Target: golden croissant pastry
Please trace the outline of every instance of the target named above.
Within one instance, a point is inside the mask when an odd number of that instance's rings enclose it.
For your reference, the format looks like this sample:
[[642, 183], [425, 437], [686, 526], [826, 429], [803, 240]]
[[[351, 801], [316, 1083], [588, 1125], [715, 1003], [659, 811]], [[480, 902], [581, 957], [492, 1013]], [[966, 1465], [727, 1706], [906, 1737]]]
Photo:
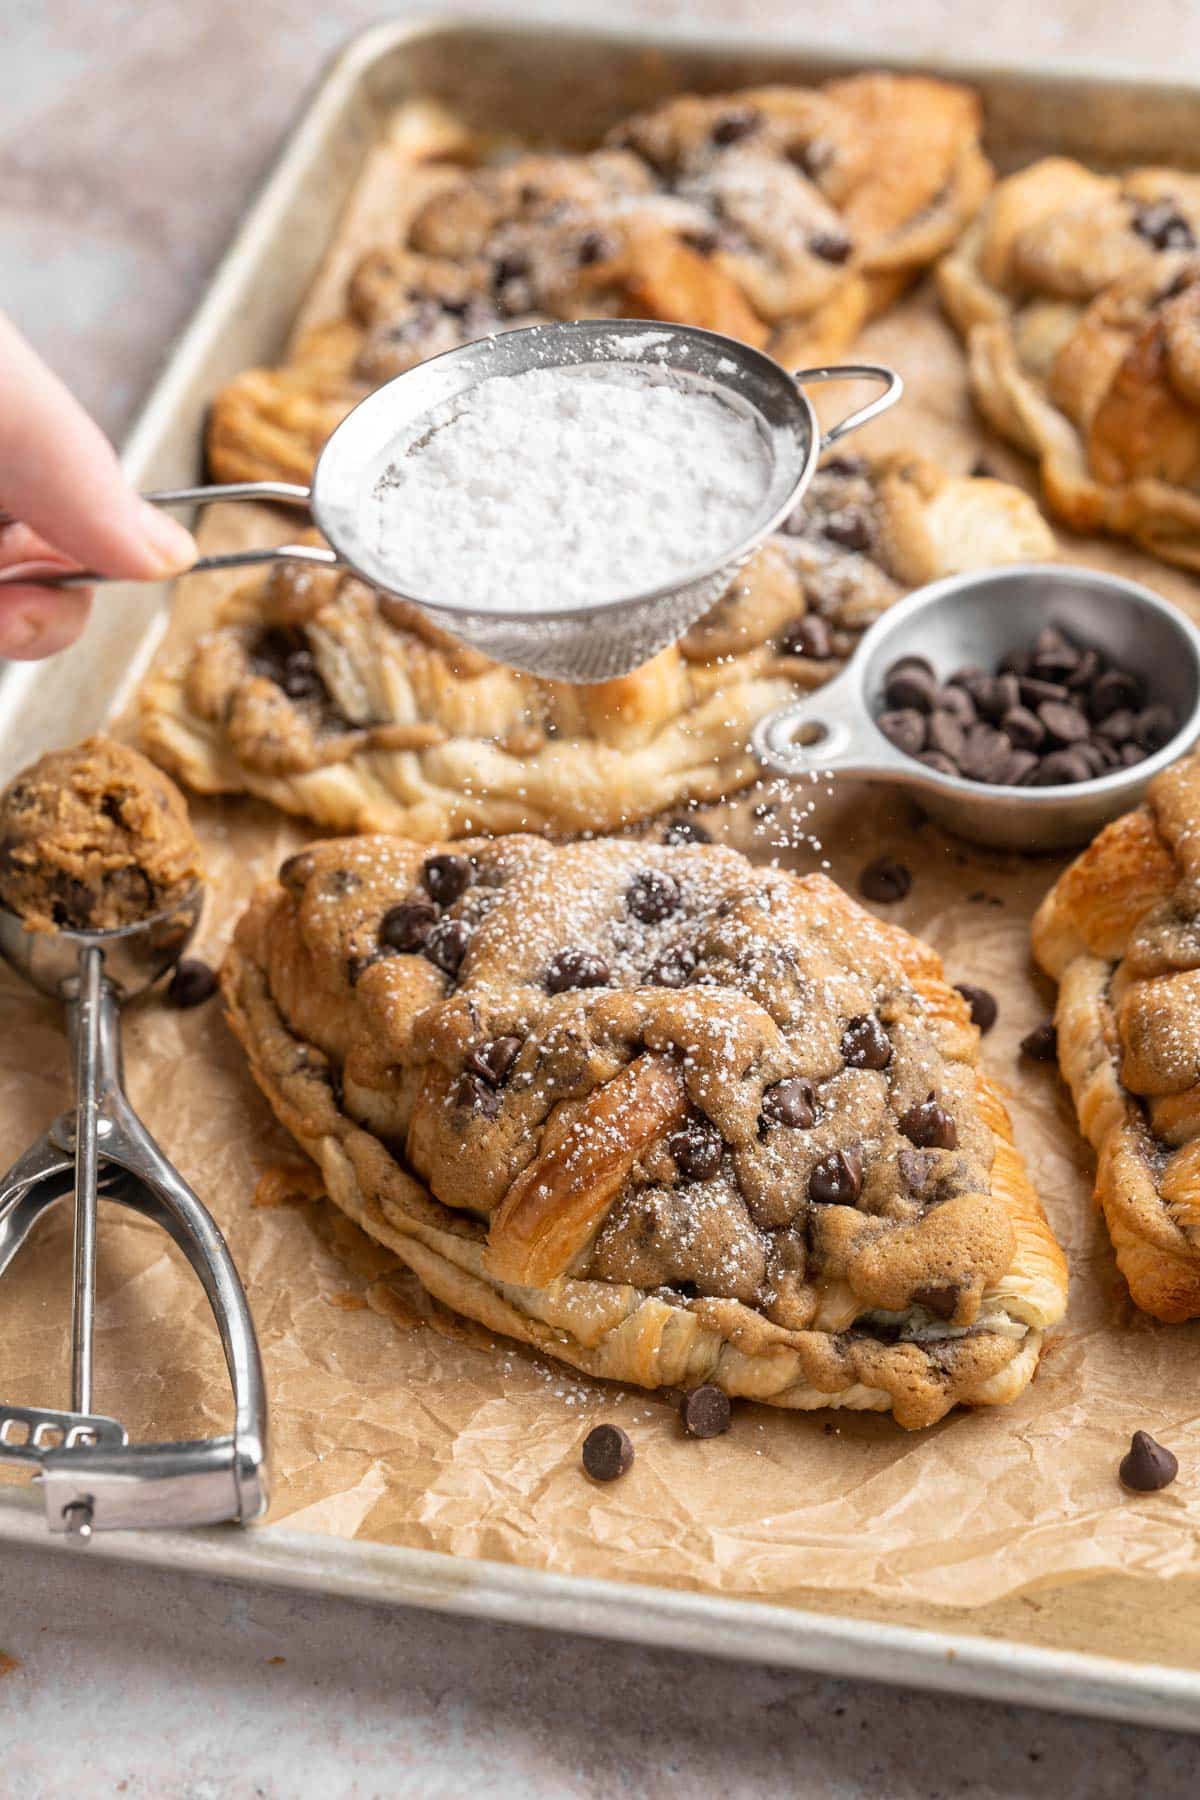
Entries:
[[684, 802], [716, 799], [749, 783], [757, 770], [748, 748], [752, 728], [769, 710], [830, 676], [873, 620], [910, 586], [967, 568], [1052, 555], [1054, 540], [1030, 497], [998, 480], [950, 476], [927, 460], [901, 454], [879, 459], [832, 458], [817, 476], [795, 521], [757, 554], [713, 611], [681, 640], [628, 677], [585, 687], [539, 679], [500, 666], [434, 630], [416, 610], [375, 594], [356, 581], [293, 567], [245, 586], [180, 661], [155, 671], [142, 687], [142, 743], [158, 761], [200, 792], [249, 791], [337, 830], [398, 830], [424, 838], [513, 829], [607, 830]]
[[588, 1373], [651, 1387], [704, 1382], [783, 1407], [890, 1410], [903, 1427], [926, 1426], [957, 1405], [1011, 1401], [1034, 1376], [1043, 1334], [1064, 1312], [1066, 1267], [1014, 1145], [1004, 1104], [977, 1064], [977, 1034], [932, 949], [867, 914], [822, 876], [797, 878], [709, 844], [597, 840], [558, 848], [528, 835], [471, 840], [438, 850], [393, 836], [322, 842], [289, 859], [241, 918], [221, 977], [231, 1023], [276, 1114], [321, 1169], [331, 1200], [402, 1259], [450, 1307]]
[[1137, 1306], [1165, 1322], [1180, 1322], [1200, 1315], [1200, 852], [1195, 829], [1200, 810], [1200, 757], [1194, 754], [1153, 779], [1145, 805], [1109, 825], [1061, 877], [1037, 911], [1032, 932], [1036, 960], [1059, 984], [1057, 1028], [1059, 1062], [1074, 1099], [1080, 1129], [1098, 1154], [1096, 1192], [1122, 1272]]
[[967, 233], [939, 265], [937, 279], [945, 308], [967, 343], [972, 393], [988, 424], [1039, 462], [1043, 493], [1053, 512], [1079, 531], [1102, 530], [1128, 537], [1167, 561], [1200, 568], [1200, 177], [1162, 168], [1137, 169], [1123, 176], [1101, 176], [1065, 158], [1046, 159], [1000, 183]]
[[811, 89], [771, 87], [714, 97], [675, 98], [618, 126], [606, 147], [586, 153], [530, 152], [472, 168], [437, 163], [438, 138], [419, 165], [431, 188], [388, 240], [363, 254], [346, 285], [342, 318], [302, 336], [282, 368], [250, 370], [230, 383], [214, 400], [208, 439], [209, 462], [217, 480], [306, 479], [325, 436], [363, 393], [429, 356], [488, 334], [546, 319], [644, 317], [705, 327], [766, 348], [792, 367], [826, 362], [955, 240], [991, 187], [991, 169], [981, 150], [979, 99], [967, 88], [921, 77], [866, 73]]

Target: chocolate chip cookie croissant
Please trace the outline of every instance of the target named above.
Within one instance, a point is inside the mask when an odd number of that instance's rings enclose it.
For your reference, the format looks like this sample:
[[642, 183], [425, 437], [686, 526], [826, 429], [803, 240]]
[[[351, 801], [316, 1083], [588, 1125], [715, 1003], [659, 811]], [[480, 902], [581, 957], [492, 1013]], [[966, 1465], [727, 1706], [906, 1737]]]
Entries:
[[904, 1427], [927, 1426], [955, 1405], [1009, 1402], [1033, 1377], [1044, 1332], [1064, 1311], [1066, 1268], [1014, 1146], [1002, 1101], [977, 1064], [977, 1034], [930, 948], [872, 918], [823, 877], [796, 878], [711, 845], [602, 840], [559, 847], [517, 836], [463, 841], [446, 851], [387, 836], [320, 843], [290, 859], [241, 919], [222, 976], [229, 1017], [274, 1112], [321, 1168], [331, 1200], [413, 1269], [430, 1291], [454, 1309], [588, 1373], [653, 1388], [704, 1381], [781, 1407], [889, 1410]]
[[1033, 947], [1040, 966], [1058, 981], [1057, 1032], [1059, 1062], [1074, 1099], [1081, 1130], [1097, 1153], [1096, 1196], [1134, 1303], [1160, 1320], [1176, 1323], [1200, 1316], [1200, 852], [1194, 823], [1200, 810], [1200, 756], [1193, 754], [1152, 781], [1144, 805], [1109, 825], [1059, 879], [1040, 907], [1033, 924]]

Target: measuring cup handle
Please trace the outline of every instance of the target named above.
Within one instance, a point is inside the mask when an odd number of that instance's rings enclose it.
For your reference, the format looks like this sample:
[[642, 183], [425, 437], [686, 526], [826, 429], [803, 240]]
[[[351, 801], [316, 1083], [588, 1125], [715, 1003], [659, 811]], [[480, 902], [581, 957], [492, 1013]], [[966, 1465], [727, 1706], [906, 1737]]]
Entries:
[[889, 779], [901, 779], [902, 771], [891, 766], [892, 748], [869, 720], [857, 669], [849, 667], [832, 681], [765, 716], [752, 731], [752, 747], [760, 763], [769, 771], [792, 777], [838, 772]]
[[851, 413], [821, 435], [820, 450], [824, 452], [841, 439], [890, 409], [903, 395], [903, 381], [897, 373], [883, 365], [861, 364], [846, 364], [793, 371], [793, 378], [801, 388], [811, 383], [839, 380], [867, 380], [882, 383], [884, 391], [874, 399]]

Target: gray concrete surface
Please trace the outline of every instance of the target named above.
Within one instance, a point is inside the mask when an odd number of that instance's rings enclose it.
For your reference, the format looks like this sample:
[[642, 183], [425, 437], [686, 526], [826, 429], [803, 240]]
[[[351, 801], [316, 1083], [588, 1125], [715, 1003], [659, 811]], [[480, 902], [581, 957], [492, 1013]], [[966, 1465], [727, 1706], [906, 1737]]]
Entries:
[[[940, 1800], [946, 1796], [1172, 1800], [1200, 1793], [1200, 1741], [507, 1629], [168, 1577], [0, 1550], [0, 1792], [17, 1800], [58, 1796], [408, 1796], [809, 1795], [858, 1800]], [[348, 34], [386, 10], [366, 0], [155, 0], [0, 0], [0, 300], [116, 437], [127, 424], [322, 60]], [[1175, 75], [1200, 67], [1200, 8], [1184, 0], [1012, 0], [987, 10], [944, 0], [843, 0], [828, 9], [781, 0], [629, 0], [606, 6], [524, 5], [525, 14], [719, 25], [776, 38], [1024, 58], [1106, 59]]]

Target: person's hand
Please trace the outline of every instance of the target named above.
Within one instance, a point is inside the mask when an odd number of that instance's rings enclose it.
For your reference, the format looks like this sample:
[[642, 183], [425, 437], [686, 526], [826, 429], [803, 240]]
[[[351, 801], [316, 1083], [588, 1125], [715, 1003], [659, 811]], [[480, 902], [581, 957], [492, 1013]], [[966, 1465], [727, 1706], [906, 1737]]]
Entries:
[[124, 482], [115, 454], [104, 435], [8, 321], [0, 315], [0, 510], [20, 522], [0, 527], [0, 571], [19, 569], [29, 580], [0, 583], [0, 658], [36, 660], [62, 650], [79, 636], [87, 620], [91, 593], [82, 589], [53, 589], [38, 585], [37, 575], [82, 566], [106, 575], [132, 579], [158, 579], [182, 572], [196, 559], [197, 549], [189, 533], [173, 519], [140, 499]]

